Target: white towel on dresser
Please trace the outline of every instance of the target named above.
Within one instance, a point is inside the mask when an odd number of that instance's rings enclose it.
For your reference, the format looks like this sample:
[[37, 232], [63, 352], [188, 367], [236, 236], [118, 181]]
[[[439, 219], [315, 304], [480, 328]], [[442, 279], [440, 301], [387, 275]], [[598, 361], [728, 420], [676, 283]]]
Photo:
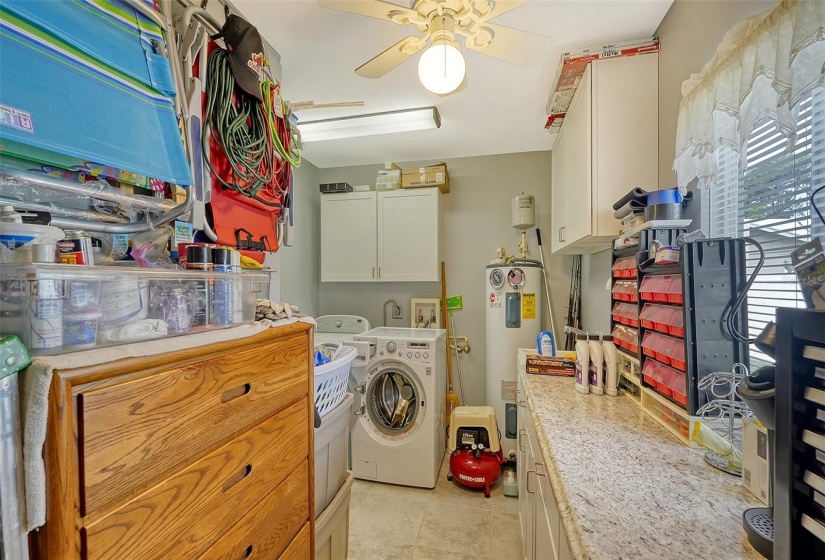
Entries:
[[31, 366], [21, 373], [21, 409], [23, 428], [23, 452], [27, 521], [27, 530], [31, 531], [43, 525], [46, 517], [46, 478], [43, 451], [46, 435], [48, 416], [48, 400], [52, 374], [55, 369], [67, 370], [116, 361], [120, 359], [180, 351], [185, 349], [254, 336], [272, 327], [278, 327], [300, 322], [316, 324], [312, 317], [293, 317], [288, 319], [273, 322], [265, 320], [236, 327], [156, 340], [82, 351], [54, 356], [36, 357]]

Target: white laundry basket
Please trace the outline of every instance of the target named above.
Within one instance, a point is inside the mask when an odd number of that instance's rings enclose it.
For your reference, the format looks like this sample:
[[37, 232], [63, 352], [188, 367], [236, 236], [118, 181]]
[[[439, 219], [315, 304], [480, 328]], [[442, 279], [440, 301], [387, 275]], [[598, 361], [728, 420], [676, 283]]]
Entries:
[[315, 430], [314, 446], [315, 450], [315, 500], [314, 504], [316, 517], [327, 508], [346, 481], [348, 468], [350, 432], [349, 425], [354, 396], [347, 392], [342, 403], [323, 419], [320, 427]]
[[347, 391], [349, 373], [351, 364], [357, 355], [357, 351], [354, 347], [344, 346], [339, 355], [332, 362], [314, 367], [314, 374], [315, 390], [314, 401], [316, 409], [321, 418], [332, 411], [342, 402]]
[[352, 472], [348, 471], [346, 481], [327, 508], [315, 519], [315, 560], [346, 560], [348, 552], [349, 515], [352, 485], [354, 480]]

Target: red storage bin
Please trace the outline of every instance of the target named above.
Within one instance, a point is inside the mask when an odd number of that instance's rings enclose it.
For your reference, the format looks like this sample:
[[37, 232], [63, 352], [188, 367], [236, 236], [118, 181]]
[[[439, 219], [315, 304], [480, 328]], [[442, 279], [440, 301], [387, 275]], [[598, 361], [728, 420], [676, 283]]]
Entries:
[[654, 276], [648, 276], [643, 279], [640, 287], [639, 292], [640, 298], [644, 301], [654, 301], [654, 294], [655, 288], [658, 278]]
[[653, 297], [656, 302], [668, 302], [668, 292], [672, 279], [668, 276], [661, 276], [659, 277], [654, 277], [656, 281], [655, 281], [653, 289]]
[[615, 278], [637, 278], [637, 261], [635, 256], [631, 257], [625, 257], [617, 259], [614, 263], [612, 269], [614, 279]]
[[684, 323], [683, 309], [681, 308], [673, 308], [678, 310], [678, 313], [675, 313], [672, 320], [668, 326], [668, 333], [671, 335], [684, 338], [685, 334]]
[[680, 393], [673, 389], [672, 394], [672, 398], [677, 402], [681, 404], [686, 407], [688, 403], [687, 399], [687, 395], [685, 394]]
[[657, 343], [656, 333], [652, 332], [648, 332], [644, 335], [641, 346], [643, 354], [651, 357], [655, 357], [656, 353]]
[[683, 289], [681, 276], [672, 276], [671, 281], [667, 288], [667, 301], [670, 303], [679, 304], [683, 304]]
[[648, 329], [653, 329], [656, 315], [658, 311], [658, 307], [654, 305], [650, 304], [645, 304], [639, 316], [640, 322], [642, 327]]
[[686, 370], [685, 347], [684, 341], [678, 341], [682, 343], [677, 345], [673, 352], [671, 356], [671, 364], [677, 369], [683, 372], [687, 371]]
[[657, 390], [664, 395], [672, 398], [681, 404], [686, 406], [687, 401], [686, 394], [686, 379], [685, 374], [649, 358], [645, 360], [642, 371], [647, 383], [655, 386]]

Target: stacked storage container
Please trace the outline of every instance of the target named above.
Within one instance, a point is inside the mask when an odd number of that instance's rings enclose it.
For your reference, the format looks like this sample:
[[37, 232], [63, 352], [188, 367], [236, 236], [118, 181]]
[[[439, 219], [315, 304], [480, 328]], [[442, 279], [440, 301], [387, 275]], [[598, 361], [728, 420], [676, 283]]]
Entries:
[[352, 472], [348, 470], [349, 454], [350, 420], [354, 398], [352, 394], [346, 392], [351, 364], [358, 352], [353, 348], [345, 347], [332, 362], [315, 367], [315, 405], [321, 424], [315, 430], [315, 557], [319, 560], [331, 560], [346, 559], [348, 547], [349, 511], [352, 484], [354, 479]]

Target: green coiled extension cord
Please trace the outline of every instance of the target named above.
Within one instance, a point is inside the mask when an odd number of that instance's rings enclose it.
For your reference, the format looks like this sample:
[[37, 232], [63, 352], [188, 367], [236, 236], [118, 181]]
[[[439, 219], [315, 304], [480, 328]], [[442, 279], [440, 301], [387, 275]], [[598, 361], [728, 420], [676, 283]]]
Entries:
[[[300, 163], [300, 153], [295, 150], [296, 156], [291, 156], [281, 140], [277, 126], [273, 118], [270, 92], [271, 82], [262, 84], [264, 104], [247, 95], [238, 95], [233, 98], [236, 84], [230, 68], [228, 52], [223, 49], [215, 49], [209, 56], [207, 68], [207, 95], [206, 122], [202, 132], [202, 148], [205, 160], [210, 170], [224, 186], [269, 206], [280, 207], [280, 203], [274, 203], [259, 196], [260, 191], [271, 184], [282, 172], [287, 164], [297, 167]], [[209, 137], [214, 139], [224, 153], [233, 171], [233, 181], [229, 182], [218, 174], [207, 157]], [[285, 122], [285, 131], [290, 137], [290, 148], [293, 148], [294, 140]], [[279, 161], [274, 154], [275, 149], [283, 160]], [[281, 192], [286, 191], [286, 185], [280, 185]]]
[[[274, 145], [282, 159], [288, 162], [294, 168], [299, 168], [302, 160], [301, 154], [297, 144], [295, 136], [290, 132], [288, 123], [286, 118], [282, 119], [284, 126], [279, 128], [274, 121], [273, 117], [274, 113], [272, 103], [271, 89], [277, 85], [270, 81], [264, 81], [261, 85], [264, 109], [271, 132]], [[289, 137], [289, 150], [285, 147], [281, 139], [282, 134]], [[282, 114], [286, 114], [283, 101], [279, 94], [278, 97], [282, 105]]]

